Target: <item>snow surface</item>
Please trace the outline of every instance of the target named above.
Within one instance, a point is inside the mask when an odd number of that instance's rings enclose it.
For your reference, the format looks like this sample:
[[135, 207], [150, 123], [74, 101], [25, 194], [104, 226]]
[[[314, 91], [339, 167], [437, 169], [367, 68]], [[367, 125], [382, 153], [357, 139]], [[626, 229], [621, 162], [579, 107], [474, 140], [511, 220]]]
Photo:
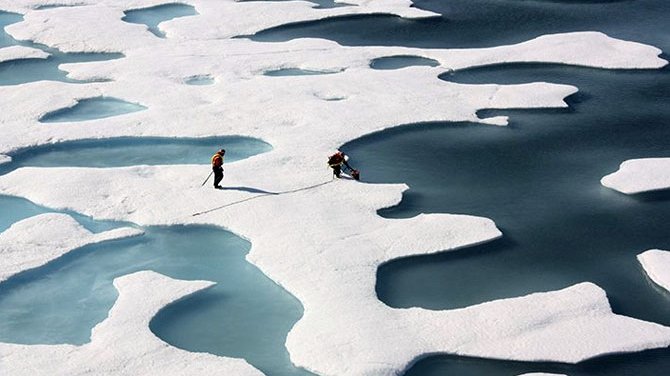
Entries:
[[0, 234], [0, 257], [2, 261], [0, 265], [0, 283], [19, 272], [38, 267], [67, 253], [74, 249], [82, 247], [86, 245], [109, 240], [141, 235], [142, 231], [130, 227], [120, 228], [96, 234], [90, 232], [68, 215], [51, 213], [34, 216], [15, 223], [8, 229]]
[[0, 369], [7, 375], [37, 374], [70, 376], [81, 375], [155, 375], [158, 368], [161, 375], [211, 375], [222, 374], [221, 370], [226, 370], [225, 375], [263, 375], [243, 360], [216, 356], [211, 354], [190, 352], [173, 347], [158, 339], [149, 329], [149, 322], [161, 308], [177, 300], [212, 286], [213, 282], [203, 281], [180, 281], [149, 271], [143, 271], [117, 278], [113, 283], [119, 295], [107, 318], [92, 329], [91, 342], [82, 346], [64, 345], [20, 345], [0, 343]]
[[649, 250], [642, 253], [637, 256], [638, 259], [649, 278], [664, 289], [670, 292], [670, 251], [654, 249], [653, 250]]
[[16, 60], [27, 59], [44, 59], [49, 58], [50, 54], [39, 49], [22, 46], [11, 46], [3, 48], [0, 48], [0, 63]]
[[646, 158], [627, 160], [621, 164], [619, 170], [602, 178], [600, 183], [607, 187], [621, 192], [627, 194], [633, 194], [670, 188], [670, 158]]
[[[159, 0], [88, 0], [84, 6], [32, 10], [40, 0], [0, 0], [0, 8], [24, 13], [24, 20], [5, 29], [17, 39], [31, 39], [66, 51], [123, 52], [124, 59], [60, 65], [74, 79], [106, 78], [112, 81], [78, 84], [45, 81], [0, 88], [4, 108], [0, 113], [0, 152], [7, 155], [26, 147], [68, 140], [131, 136], [184, 136], [241, 135], [261, 138], [274, 146], [272, 151], [227, 165], [223, 192], [199, 185], [210, 170], [208, 165], [140, 166], [117, 168], [20, 168], [0, 178], [0, 193], [16, 195], [53, 208], [69, 209], [98, 218], [131, 221], [142, 225], [211, 224], [226, 228], [252, 242], [247, 259], [302, 302], [305, 314], [289, 333], [286, 346], [294, 363], [324, 375], [397, 375], [421, 357], [440, 352], [506, 359], [575, 362], [604, 354], [669, 346], [670, 328], [613, 314], [603, 290], [587, 282], [561, 290], [490, 302], [457, 310], [393, 309], [380, 302], [375, 294], [376, 270], [381, 264], [400, 257], [455, 250], [502, 236], [491, 220], [465, 215], [431, 214], [405, 219], [384, 219], [376, 211], [399, 203], [407, 186], [358, 183], [350, 180], [332, 180], [324, 159], [340, 145], [359, 136], [401, 125], [433, 121], [468, 121], [504, 125], [506, 117], [479, 119], [475, 112], [487, 108], [542, 108], [567, 106], [563, 98], [576, 92], [576, 87], [541, 82], [519, 85], [464, 85], [437, 79], [442, 72], [476, 66], [525, 61], [572, 64], [594, 67], [652, 69], [668, 64], [654, 47], [614, 39], [600, 33], [584, 32], [544, 36], [516, 45], [477, 49], [425, 49], [390, 47], [345, 47], [327, 40], [301, 39], [283, 43], [262, 43], [228, 37], [252, 33], [273, 26], [345, 14], [384, 13], [412, 17], [432, 17], [404, 0], [359, 0], [354, 7], [316, 9], [307, 2], [237, 2], [229, 0], [192, 0], [199, 15], [174, 19], [159, 25], [168, 38], [155, 38], [141, 25], [122, 22], [123, 11], [167, 3]], [[91, 359], [102, 358], [102, 372], [120, 372], [125, 361], [131, 374], [178, 372], [180, 366], [220, 367], [219, 373], [238, 374], [239, 361], [178, 351], [157, 341], [146, 328], [148, 312], [141, 309], [145, 291], [151, 291], [152, 312], [178, 296], [171, 294], [172, 282], [156, 293], [137, 284], [131, 291], [138, 297], [117, 302], [109, 318], [137, 310], [146, 316], [137, 319], [132, 315], [100, 324], [106, 336], [93, 335], [92, 343], [84, 346], [1, 346], [14, 374], [52, 374], [47, 358], [62, 359], [69, 374], [82, 374], [92, 369]], [[48, 125], [37, 122], [43, 114], [73, 105], [78, 99], [109, 96], [144, 105], [148, 110], [105, 119]], [[415, 55], [439, 60], [440, 67], [411, 67], [395, 70], [372, 70], [369, 65], [372, 59], [400, 55]], [[328, 75], [269, 77], [264, 72], [285, 68], [342, 72]], [[216, 83], [206, 86], [184, 86], [184, 77], [210, 75]], [[138, 336], [124, 336], [131, 321]]]

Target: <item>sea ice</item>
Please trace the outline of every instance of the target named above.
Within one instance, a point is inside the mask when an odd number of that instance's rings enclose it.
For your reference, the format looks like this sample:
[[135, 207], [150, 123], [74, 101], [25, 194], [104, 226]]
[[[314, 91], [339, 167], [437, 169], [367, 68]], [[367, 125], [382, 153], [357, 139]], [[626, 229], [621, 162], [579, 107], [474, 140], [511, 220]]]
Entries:
[[649, 250], [638, 255], [637, 257], [644, 270], [651, 280], [669, 292], [670, 292], [670, 252], [662, 250], [655, 249], [653, 250]]
[[132, 228], [126, 227], [95, 234], [90, 232], [68, 215], [51, 213], [31, 217], [14, 224], [8, 229], [0, 234], [0, 256], [3, 260], [0, 264], [0, 283], [19, 272], [38, 267], [67, 253], [74, 249], [87, 245], [104, 241], [140, 235], [142, 231]]
[[44, 59], [49, 58], [50, 54], [46, 52], [39, 49], [29, 47], [21, 46], [8, 46], [10, 47], [0, 48], [0, 63], [17, 60], [26, 59]]
[[607, 187], [621, 192], [627, 194], [633, 194], [670, 188], [670, 158], [647, 158], [645, 159], [634, 159], [623, 162], [620, 166], [619, 170], [602, 178], [600, 183]]

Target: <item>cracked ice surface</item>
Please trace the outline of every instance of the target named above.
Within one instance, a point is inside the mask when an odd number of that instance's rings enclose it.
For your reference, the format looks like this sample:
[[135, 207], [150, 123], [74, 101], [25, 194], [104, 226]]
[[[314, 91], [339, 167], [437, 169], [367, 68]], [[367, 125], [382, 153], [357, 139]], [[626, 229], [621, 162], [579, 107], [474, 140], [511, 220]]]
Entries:
[[[485, 108], [532, 108], [565, 107], [564, 97], [576, 92], [576, 87], [546, 83], [515, 85], [462, 85], [438, 80], [439, 73], [475, 66], [524, 61], [571, 64], [607, 68], [657, 68], [666, 64], [655, 47], [617, 40], [595, 31], [544, 36], [512, 46], [457, 50], [386, 47], [345, 47], [326, 40], [301, 39], [283, 43], [264, 43], [228, 38], [273, 26], [342, 14], [389, 13], [410, 17], [431, 17], [403, 0], [348, 1], [359, 6], [316, 10], [307, 2], [240, 2], [217, 0], [188, 1], [200, 14], [161, 23], [167, 39], [154, 38], [144, 26], [122, 22], [123, 11], [167, 3], [163, 1], [76, 1], [89, 5], [33, 11], [40, 1], [0, 0], [0, 8], [25, 13], [24, 21], [6, 27], [18, 39], [31, 39], [67, 51], [121, 51], [126, 57], [119, 60], [62, 65], [72, 79], [106, 78], [114, 81], [74, 85], [58, 82], [42, 82], [0, 88], [4, 108], [0, 113], [0, 153], [9, 154], [21, 148], [66, 140], [128, 136], [184, 136], [241, 135], [260, 138], [274, 145], [273, 151], [226, 165], [226, 182], [233, 186], [222, 192], [199, 187], [208, 166], [142, 166], [103, 169], [83, 168], [20, 168], [0, 178], [0, 190], [51, 207], [71, 209], [97, 218], [132, 221], [141, 225], [198, 223], [222, 226], [250, 240], [253, 247], [246, 258], [302, 302], [305, 313], [288, 335], [287, 346], [292, 362], [321, 374], [398, 375], [419, 357], [438, 352], [505, 359], [574, 362], [601, 355], [670, 345], [670, 328], [613, 314], [603, 290], [587, 282], [561, 290], [490, 302], [457, 310], [393, 309], [378, 301], [374, 290], [377, 266], [396, 258], [462, 248], [502, 236], [491, 220], [465, 215], [433, 214], [406, 219], [383, 219], [375, 211], [399, 203], [406, 186], [361, 184], [344, 180], [331, 181], [323, 157], [346, 141], [397, 125], [429, 121], [476, 121], [504, 125], [506, 117], [479, 119], [475, 112]], [[148, 316], [180, 295], [169, 289], [175, 281], [151, 294], [151, 313], [143, 309], [140, 288], [130, 288], [138, 299], [122, 299], [95, 332], [92, 343], [81, 347], [1, 346], [1, 352], [17, 373], [51, 373], [45, 359], [52, 353], [67, 362], [69, 374], [83, 373], [91, 369], [90, 357], [102, 350], [105, 370], [118, 371], [129, 361], [130, 373], [170, 373], [175, 365], [217, 367], [226, 374], [244, 374], [237, 360], [177, 351], [148, 334]], [[36, 121], [45, 113], [73, 105], [78, 99], [111, 96], [147, 106], [145, 111], [100, 120], [45, 125]], [[414, 67], [388, 71], [370, 70], [369, 62], [378, 57], [412, 54], [440, 61], [440, 67]], [[264, 72], [287, 68], [341, 72], [317, 76], [267, 77]], [[214, 77], [214, 85], [196, 87], [183, 84], [184, 78], [203, 75]], [[143, 317], [120, 316], [119, 312], [139, 308]], [[139, 354], [131, 354], [123, 341], [132, 341]], [[153, 280], [166, 280], [154, 274], [139, 274]], [[132, 320], [133, 330], [126, 334], [124, 325]]]
[[602, 178], [600, 183], [607, 187], [621, 192], [627, 194], [633, 194], [670, 188], [670, 158], [646, 158], [627, 160], [621, 164], [619, 170]]
[[91, 342], [82, 346], [62, 345], [26, 345], [0, 344], [1, 369], [11, 375], [32, 374], [36, 371], [40, 374], [58, 375], [113, 374], [143, 375], [156, 374], [159, 368], [161, 375], [215, 375], [226, 369], [226, 374], [243, 376], [263, 374], [242, 360], [215, 356], [210, 354], [189, 352], [170, 346], [159, 339], [149, 330], [149, 322], [161, 308], [170, 303], [211, 286], [213, 282], [201, 281], [180, 281], [149, 271], [143, 271], [117, 278], [113, 284], [120, 294], [107, 318], [92, 329]]
[[43, 51], [39, 49], [29, 47], [21, 46], [9, 46], [11, 47], [0, 48], [0, 63], [16, 60], [27, 59], [45, 59], [49, 57], [49, 53]]
[[69, 215], [52, 213], [35, 216], [15, 223], [8, 229], [0, 234], [0, 256], [3, 260], [0, 264], [0, 283], [19, 272], [38, 267], [67, 253], [76, 248], [82, 247], [86, 245], [114, 239], [118, 239], [140, 235], [142, 231], [127, 227], [94, 234], [84, 228]]
[[666, 290], [670, 292], [670, 252], [662, 250], [655, 249], [646, 251], [638, 255], [637, 257], [650, 279]]

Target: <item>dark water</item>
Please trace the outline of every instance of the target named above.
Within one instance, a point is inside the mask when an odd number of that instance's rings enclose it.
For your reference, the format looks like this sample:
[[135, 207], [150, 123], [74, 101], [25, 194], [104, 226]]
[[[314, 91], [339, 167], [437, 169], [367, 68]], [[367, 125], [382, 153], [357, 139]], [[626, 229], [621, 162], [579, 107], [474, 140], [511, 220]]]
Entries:
[[399, 69], [412, 66], [425, 66], [436, 67], [441, 64], [437, 61], [432, 59], [415, 56], [388, 56], [390, 57], [385, 57], [374, 59], [370, 62], [370, 66], [372, 69], [387, 70]]
[[71, 79], [66, 76], [66, 72], [57, 68], [61, 64], [98, 61], [117, 59], [124, 57], [124, 55], [119, 53], [63, 53], [56, 49], [28, 41], [16, 41], [4, 31], [4, 27], [22, 20], [22, 16], [17, 14], [0, 11], [0, 48], [9, 46], [18, 45], [40, 49], [52, 55], [45, 59], [25, 59], [8, 61], [0, 64], [0, 86], [15, 85], [44, 80], [68, 82], [71, 83], [83, 83], [92, 81], [83, 81]]
[[590, 1], [478, 0], [415, 0], [414, 4], [418, 8], [441, 13], [442, 17], [417, 20], [408, 20], [393, 16], [347, 16], [328, 20], [307, 22], [282, 26], [258, 33], [252, 39], [262, 41], [283, 41], [303, 37], [316, 37], [333, 40], [344, 45], [396, 45], [435, 48], [458, 47], [488, 47], [521, 42], [545, 34], [578, 31], [602, 31], [613, 37], [628, 39], [660, 46], [670, 44], [670, 34], [668, 30], [668, 15], [670, 11], [670, 2], [662, 0]]
[[[511, 115], [511, 125], [504, 128], [466, 123], [439, 123], [401, 128], [372, 135], [343, 146], [368, 182], [403, 182], [412, 187], [398, 207], [380, 211], [384, 217], [409, 217], [422, 212], [469, 213], [493, 218], [505, 235], [501, 240], [451, 253], [397, 260], [378, 269], [377, 293], [381, 300], [393, 307], [419, 306], [434, 309], [458, 308], [490, 300], [562, 288], [578, 282], [592, 281], [605, 289], [615, 312], [670, 326], [670, 294], [654, 286], [645, 276], [634, 256], [649, 248], [670, 248], [670, 192], [627, 196], [600, 186], [600, 177], [615, 171], [624, 159], [670, 156], [670, 69], [642, 71], [610, 71], [541, 64], [514, 64], [468, 70], [440, 76], [445, 80], [463, 83], [518, 83], [543, 81], [577, 85], [581, 92], [569, 98], [570, 110], [486, 111], [480, 116]], [[253, 36], [253, 40], [280, 41], [300, 37], [322, 37], [347, 45], [393, 45], [427, 47], [486, 47], [520, 42], [548, 33], [598, 30], [614, 37], [648, 43], [670, 52], [670, 2], [661, 1], [522, 1], [416, 1], [416, 7], [444, 13], [445, 17], [423, 20], [404, 20], [393, 16], [351, 17], [279, 27]], [[579, 375], [658, 375], [670, 372], [670, 350], [662, 349], [633, 354], [608, 356], [573, 365], [495, 361], [449, 356], [433, 356], [421, 361], [408, 371], [408, 375], [510, 375], [540, 371]]]
[[[356, 5], [344, 3], [336, 2], [333, 0], [305, 0], [314, 4], [314, 9], [325, 9], [341, 7], [352, 6], [356, 6]], [[240, 2], [265, 2], [274, 1], [278, 2], [285, 1], [293, 1], [291, 0], [237, 0]]]
[[297, 68], [284, 68], [265, 72], [264, 75], [269, 76], [279, 77], [286, 76], [295, 76], [312, 75], [316, 75], [333, 74], [341, 72], [339, 71], [320, 71], [308, 70]]
[[158, 25], [162, 22], [180, 17], [196, 15], [198, 14], [194, 7], [190, 5], [176, 3], [172, 3], [134, 10], [126, 11], [122, 20], [131, 23], [146, 25], [151, 33], [160, 38], [165, 38], [165, 33], [159, 29]]

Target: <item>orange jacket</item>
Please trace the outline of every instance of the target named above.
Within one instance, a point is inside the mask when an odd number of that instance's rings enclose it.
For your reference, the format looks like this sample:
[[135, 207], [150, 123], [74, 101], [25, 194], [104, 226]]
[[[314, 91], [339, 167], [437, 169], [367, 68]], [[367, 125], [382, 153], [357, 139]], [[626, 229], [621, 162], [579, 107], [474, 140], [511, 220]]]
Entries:
[[222, 166], [223, 162], [223, 156], [222, 156], [218, 153], [216, 153], [212, 156], [211, 161], [213, 167], [218, 167]]

